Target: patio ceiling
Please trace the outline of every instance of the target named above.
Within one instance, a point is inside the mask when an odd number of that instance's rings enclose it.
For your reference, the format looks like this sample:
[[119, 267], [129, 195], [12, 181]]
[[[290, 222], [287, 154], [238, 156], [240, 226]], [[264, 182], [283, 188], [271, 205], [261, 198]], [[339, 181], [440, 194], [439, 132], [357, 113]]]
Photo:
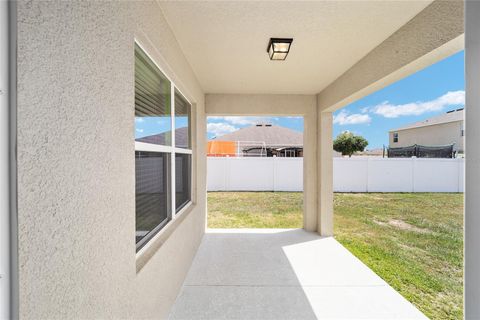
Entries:
[[[273, 93], [314, 94], [319, 92], [345, 72], [369, 52], [429, 5], [432, 1], [331, 1], [309, 2], [248, 2], [238, 1], [216, 2], [159, 2], [159, 3], [188, 61], [191, 65], [205, 93]], [[289, 55], [286, 61], [270, 61], [266, 52], [269, 37], [293, 37], [294, 41]]]

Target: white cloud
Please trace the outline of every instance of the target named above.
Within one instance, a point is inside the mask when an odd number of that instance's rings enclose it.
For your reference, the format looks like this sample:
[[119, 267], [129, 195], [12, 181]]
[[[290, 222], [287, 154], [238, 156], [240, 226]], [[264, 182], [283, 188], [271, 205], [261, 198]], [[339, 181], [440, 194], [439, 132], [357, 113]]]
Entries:
[[362, 114], [363, 113], [367, 113], [369, 111], [369, 107], [364, 107], [362, 108], [361, 109]]
[[362, 124], [366, 124], [371, 122], [371, 117], [367, 114], [349, 114], [347, 111], [343, 110], [340, 113], [335, 116], [334, 115], [333, 122], [335, 124], [343, 125]]
[[135, 120], [135, 122], [139, 123], [144, 122], [144, 121], [143, 117], [136, 117]]
[[138, 129], [137, 127], [136, 131], [140, 133], [143, 133], [145, 131], [142, 129]]
[[387, 118], [396, 118], [400, 116], [420, 115], [424, 113], [435, 111], [439, 111], [448, 106], [457, 106], [465, 104], [465, 91], [454, 91], [452, 92], [448, 92], [434, 100], [423, 102], [418, 102], [396, 105], [391, 104], [387, 101], [384, 102], [376, 106], [369, 108], [371, 112]]
[[216, 136], [224, 135], [224, 134], [232, 132], [237, 130], [237, 128], [227, 123], [208, 123], [207, 126], [207, 132], [215, 135]]

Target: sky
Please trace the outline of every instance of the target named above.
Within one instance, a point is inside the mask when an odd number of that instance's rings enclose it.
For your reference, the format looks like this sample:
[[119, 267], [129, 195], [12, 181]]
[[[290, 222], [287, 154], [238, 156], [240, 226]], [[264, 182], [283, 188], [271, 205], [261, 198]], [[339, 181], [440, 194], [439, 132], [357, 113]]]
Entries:
[[207, 117], [207, 135], [209, 139], [229, 133], [238, 130], [238, 129], [254, 125], [258, 123], [268, 123], [289, 128], [303, 133], [303, 117], [296, 117], [292, 116], [286, 117], [250, 117], [230, 116], [225, 117]]
[[[171, 131], [171, 116], [164, 116], [160, 117], [135, 117], [135, 139], [158, 134], [165, 132]], [[184, 127], [188, 125], [188, 118], [184, 116], [175, 116], [175, 125], [176, 129]]]
[[[388, 131], [411, 123], [423, 120], [447, 111], [464, 107], [465, 102], [464, 81], [464, 52], [462, 51], [432, 65], [346, 106], [333, 114], [333, 138], [344, 131], [349, 131], [366, 138], [369, 143], [367, 149], [380, 148], [384, 145], [388, 145]], [[266, 122], [303, 132], [303, 117], [207, 117], [207, 134], [209, 139], [261, 122]]]

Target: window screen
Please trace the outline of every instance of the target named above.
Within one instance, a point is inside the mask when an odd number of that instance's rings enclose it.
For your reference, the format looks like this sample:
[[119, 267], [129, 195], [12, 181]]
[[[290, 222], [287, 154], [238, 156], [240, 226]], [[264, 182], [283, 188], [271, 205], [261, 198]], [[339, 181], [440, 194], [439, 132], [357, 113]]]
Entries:
[[136, 204], [136, 243], [138, 243], [158, 227], [162, 226], [169, 220], [170, 204], [169, 180], [170, 174], [169, 170], [170, 154], [153, 152], [135, 151], [135, 158]]
[[187, 204], [191, 199], [191, 155], [187, 154], [175, 153], [175, 173], [176, 203], [176, 210], [177, 212]]

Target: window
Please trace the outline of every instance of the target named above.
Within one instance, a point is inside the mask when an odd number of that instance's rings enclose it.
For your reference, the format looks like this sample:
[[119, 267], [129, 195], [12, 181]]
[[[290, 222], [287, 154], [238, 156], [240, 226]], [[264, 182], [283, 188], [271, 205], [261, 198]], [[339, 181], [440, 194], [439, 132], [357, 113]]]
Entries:
[[190, 130], [191, 124], [190, 125], [191, 117], [191, 107], [187, 100], [183, 97], [177, 89], [175, 89], [175, 146], [178, 148], [191, 149], [191, 134]]
[[176, 200], [175, 208], [177, 212], [190, 202], [191, 198], [191, 127], [191, 106], [176, 88], [175, 90], [175, 145], [177, 149], [175, 160], [175, 167], [176, 171], [175, 178]]
[[191, 188], [190, 190], [191, 182], [191, 154], [186, 154], [176, 153], [175, 164], [176, 173], [175, 176], [176, 200], [176, 212], [182, 209], [185, 205], [189, 203], [191, 199]]
[[396, 143], [398, 142], [398, 133], [393, 133], [393, 142]]
[[464, 135], [464, 127], [463, 122], [462, 120], [460, 127], [461, 125], [460, 130], [460, 136], [463, 137]]
[[175, 215], [191, 201], [191, 159], [192, 155], [191, 144], [191, 105], [175, 86], [161, 71], [145, 52], [136, 43], [135, 48], [135, 156], [136, 228], [135, 241], [138, 250], [171, 220], [175, 219]]
[[136, 192], [136, 242], [139, 242], [146, 236], [157, 228], [164, 226], [170, 219], [170, 199], [169, 166], [170, 158], [168, 153], [163, 153], [136, 151], [135, 156]]

